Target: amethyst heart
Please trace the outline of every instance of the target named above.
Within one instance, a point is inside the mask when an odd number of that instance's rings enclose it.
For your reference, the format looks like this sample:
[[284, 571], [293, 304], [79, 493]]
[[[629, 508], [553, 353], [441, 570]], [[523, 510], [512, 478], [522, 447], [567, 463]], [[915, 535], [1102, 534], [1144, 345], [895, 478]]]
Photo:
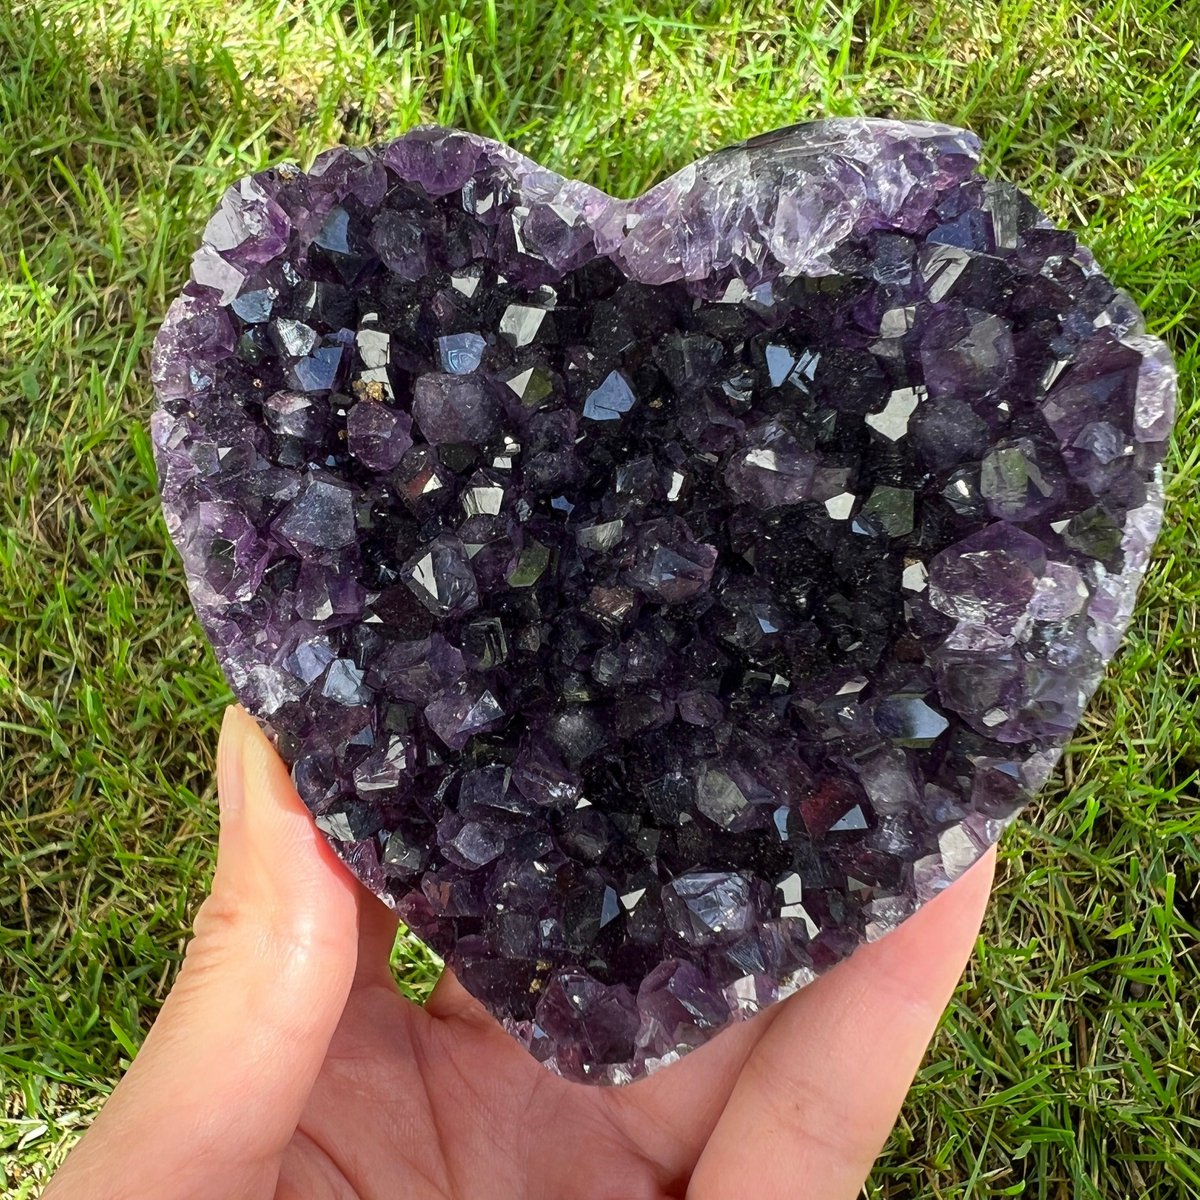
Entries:
[[224, 196], [154, 347], [154, 440], [169, 531], [182, 555], [195, 608], [237, 697], [270, 728], [319, 827], [359, 878], [384, 899], [537, 1058], [570, 1078], [616, 1083], [642, 1075], [790, 992], [908, 916], [974, 861], [1046, 779], [1124, 631], [1162, 514], [1161, 462], [1174, 411], [1170, 355], [1070, 233], [1057, 230], [1015, 189], [979, 177], [977, 139], [952, 127], [852, 119], [797, 126], [707, 156], [632, 202], [562, 178], [487, 138], [426, 127], [372, 151], [333, 149], [307, 175], [287, 167], [243, 179]]

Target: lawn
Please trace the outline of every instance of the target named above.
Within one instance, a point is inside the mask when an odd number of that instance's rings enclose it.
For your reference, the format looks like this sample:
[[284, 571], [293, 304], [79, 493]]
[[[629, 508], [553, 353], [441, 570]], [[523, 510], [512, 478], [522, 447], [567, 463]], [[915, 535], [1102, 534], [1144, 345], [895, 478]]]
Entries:
[[[1047, 794], [1005, 838], [998, 887], [976, 955], [867, 1192], [873, 1197], [1043, 1197], [1065, 1200], [1200, 1197], [1200, 734], [1196, 725], [1200, 647], [1200, 459], [1194, 439], [1200, 264], [1195, 237], [1200, 201], [1200, 9], [1195, 0], [898, 0], [837, 4], [575, 0], [390, 5], [379, 0], [8, 0], [0, 5], [0, 1091], [0, 1179], [6, 1198], [35, 1196], [132, 1056], [170, 984], [211, 868], [216, 837], [212, 771], [218, 719], [229, 696], [186, 602], [181, 569], [159, 515], [148, 435], [150, 341], [220, 189], [243, 173], [289, 157], [306, 164], [323, 146], [382, 138], [431, 119], [503, 138], [551, 166], [630, 195], [711, 147], [813, 115], [862, 113], [933, 118], [972, 126], [982, 135], [988, 167], [1026, 188], [1055, 219], [1078, 229], [1177, 352], [1183, 382], [1166, 529], [1129, 638]], [[419, 947], [400, 941], [396, 969], [418, 995], [438, 969]]]

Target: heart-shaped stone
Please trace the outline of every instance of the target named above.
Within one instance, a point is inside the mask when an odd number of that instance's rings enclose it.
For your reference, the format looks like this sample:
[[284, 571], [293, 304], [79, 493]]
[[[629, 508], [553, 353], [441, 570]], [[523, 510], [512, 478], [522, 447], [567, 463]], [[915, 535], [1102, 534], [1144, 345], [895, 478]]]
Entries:
[[1016, 190], [979, 177], [976, 138], [951, 127], [853, 119], [799, 126], [709, 155], [633, 201], [617, 200], [475, 135], [425, 127], [375, 150], [330, 150], [307, 174], [285, 167], [242, 180], [225, 195], [154, 347], [155, 440], [167, 526], [183, 557], [195, 607], [237, 697], [270, 728], [317, 823], [358, 878], [385, 900], [537, 1058], [568, 1077], [617, 1083], [647, 1072], [790, 992], [904, 919], [974, 862], [1046, 778], [1124, 630], [1162, 513], [1160, 463], [1173, 418], [1173, 365], [1072, 234], [1054, 229]]

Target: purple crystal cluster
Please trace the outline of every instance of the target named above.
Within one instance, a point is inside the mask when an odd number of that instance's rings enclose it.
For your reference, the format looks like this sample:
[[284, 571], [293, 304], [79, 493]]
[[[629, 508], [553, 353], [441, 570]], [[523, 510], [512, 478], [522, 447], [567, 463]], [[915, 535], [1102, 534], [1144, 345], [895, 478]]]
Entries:
[[557, 176], [492, 140], [426, 127], [374, 150], [333, 149], [306, 174], [284, 167], [244, 179], [225, 194], [154, 347], [155, 441], [165, 511], [201, 622], [239, 699], [270, 728], [318, 825], [359, 878], [388, 903], [537, 1058], [568, 1077], [614, 1083], [640, 1076], [783, 996], [906, 918], [975, 860], [1046, 778], [1125, 629], [1162, 513], [1160, 465], [1173, 417], [1174, 372], [1167, 352], [1072, 234], [1055, 229], [1018, 191], [979, 176], [976, 138], [946, 126], [838, 119], [781, 131], [708, 156], [631, 202]]

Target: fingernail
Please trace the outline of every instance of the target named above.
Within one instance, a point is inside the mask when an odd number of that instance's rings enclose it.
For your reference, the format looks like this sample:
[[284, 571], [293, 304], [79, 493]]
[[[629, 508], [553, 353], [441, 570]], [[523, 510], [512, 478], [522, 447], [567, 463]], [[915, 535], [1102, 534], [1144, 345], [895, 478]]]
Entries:
[[223, 822], [243, 812], [245, 789], [242, 757], [243, 739], [239, 726], [241, 719], [237, 706], [230, 705], [225, 710], [220, 733], [217, 758], [217, 782], [219, 815]]

